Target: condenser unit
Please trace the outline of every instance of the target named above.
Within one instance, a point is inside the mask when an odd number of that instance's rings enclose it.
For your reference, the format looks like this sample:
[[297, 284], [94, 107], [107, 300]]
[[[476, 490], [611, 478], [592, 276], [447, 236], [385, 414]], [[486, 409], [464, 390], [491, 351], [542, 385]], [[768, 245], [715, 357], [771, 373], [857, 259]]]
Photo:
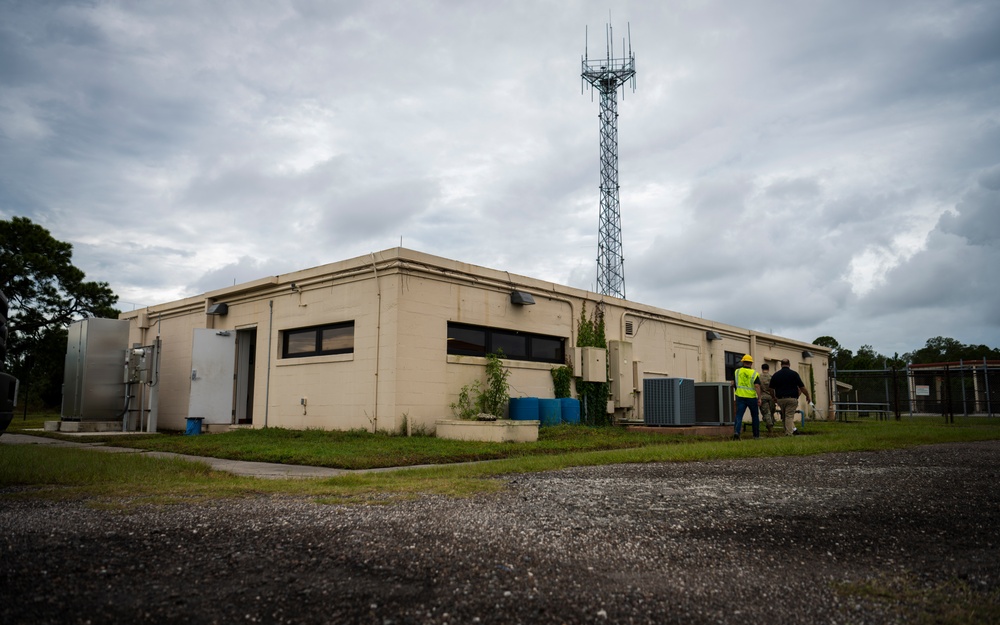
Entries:
[[704, 382], [694, 384], [696, 420], [698, 424], [732, 424], [734, 406], [732, 386], [730, 382]]
[[695, 388], [693, 379], [683, 378], [651, 378], [643, 380], [643, 412], [644, 424], [659, 426], [693, 425], [695, 421]]

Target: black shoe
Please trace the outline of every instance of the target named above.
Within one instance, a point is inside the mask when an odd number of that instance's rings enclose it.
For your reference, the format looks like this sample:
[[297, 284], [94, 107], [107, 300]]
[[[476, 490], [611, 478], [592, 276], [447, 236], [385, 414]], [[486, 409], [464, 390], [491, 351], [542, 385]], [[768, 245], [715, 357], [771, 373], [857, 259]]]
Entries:
[[731, 440], [738, 441], [740, 440], [740, 435], [738, 434], [734, 434]]

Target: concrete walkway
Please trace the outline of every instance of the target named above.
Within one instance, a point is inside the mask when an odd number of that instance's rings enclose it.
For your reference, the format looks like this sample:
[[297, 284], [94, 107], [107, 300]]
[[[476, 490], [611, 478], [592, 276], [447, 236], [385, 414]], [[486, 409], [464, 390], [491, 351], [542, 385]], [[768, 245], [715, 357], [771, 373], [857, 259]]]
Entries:
[[[58, 447], [88, 448], [93, 450], [114, 453], [137, 453], [162, 458], [178, 458], [207, 464], [213, 469], [238, 475], [270, 479], [317, 478], [333, 477], [363, 471], [351, 471], [333, 468], [273, 463], [241, 461], [154, 451], [122, 447], [107, 446], [102, 443], [90, 443], [83, 441], [73, 441], [21, 434], [4, 433], [0, 438], [0, 444], [43, 445]], [[396, 470], [395, 468], [377, 469], [372, 471]]]

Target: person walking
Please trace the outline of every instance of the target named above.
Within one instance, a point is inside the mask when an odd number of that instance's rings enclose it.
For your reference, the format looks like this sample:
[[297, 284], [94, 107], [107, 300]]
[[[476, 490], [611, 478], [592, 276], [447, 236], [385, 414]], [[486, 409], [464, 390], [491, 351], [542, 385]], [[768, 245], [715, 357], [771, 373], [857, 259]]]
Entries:
[[781, 362], [781, 369], [771, 376], [769, 384], [770, 388], [774, 393], [783, 422], [785, 434], [790, 435], [798, 434], [794, 424], [794, 416], [798, 406], [798, 398], [800, 394], [804, 395], [808, 403], [812, 403], [800, 375], [795, 371], [790, 369], [790, 361], [784, 358]]
[[763, 392], [760, 405], [761, 417], [769, 434], [773, 431], [775, 406], [773, 392], [770, 388], [770, 381], [772, 377], [769, 371], [769, 365], [765, 363], [761, 365], [760, 384]]
[[762, 390], [759, 375], [753, 369], [753, 358], [747, 353], [741, 360], [741, 367], [735, 373], [736, 414], [734, 420], [734, 433], [733, 440], [740, 440], [743, 417], [747, 409], [751, 411], [753, 439], [759, 438], [759, 405], [761, 401]]

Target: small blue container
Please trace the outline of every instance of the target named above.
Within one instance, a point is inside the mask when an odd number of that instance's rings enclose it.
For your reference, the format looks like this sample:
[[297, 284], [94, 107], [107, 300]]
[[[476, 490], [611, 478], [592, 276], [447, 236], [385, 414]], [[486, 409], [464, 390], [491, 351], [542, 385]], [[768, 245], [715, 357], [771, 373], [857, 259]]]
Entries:
[[541, 426], [554, 426], [561, 424], [561, 403], [559, 399], [539, 399], [539, 417]]
[[509, 413], [512, 420], [526, 421], [539, 419], [539, 399], [535, 397], [510, 398], [509, 409]]
[[572, 398], [560, 398], [559, 400], [561, 404], [561, 419], [563, 423], [572, 424], [579, 424], [581, 414], [580, 403], [578, 399]]
[[199, 435], [201, 432], [203, 418], [188, 418], [186, 422], [186, 428], [185, 435]]

